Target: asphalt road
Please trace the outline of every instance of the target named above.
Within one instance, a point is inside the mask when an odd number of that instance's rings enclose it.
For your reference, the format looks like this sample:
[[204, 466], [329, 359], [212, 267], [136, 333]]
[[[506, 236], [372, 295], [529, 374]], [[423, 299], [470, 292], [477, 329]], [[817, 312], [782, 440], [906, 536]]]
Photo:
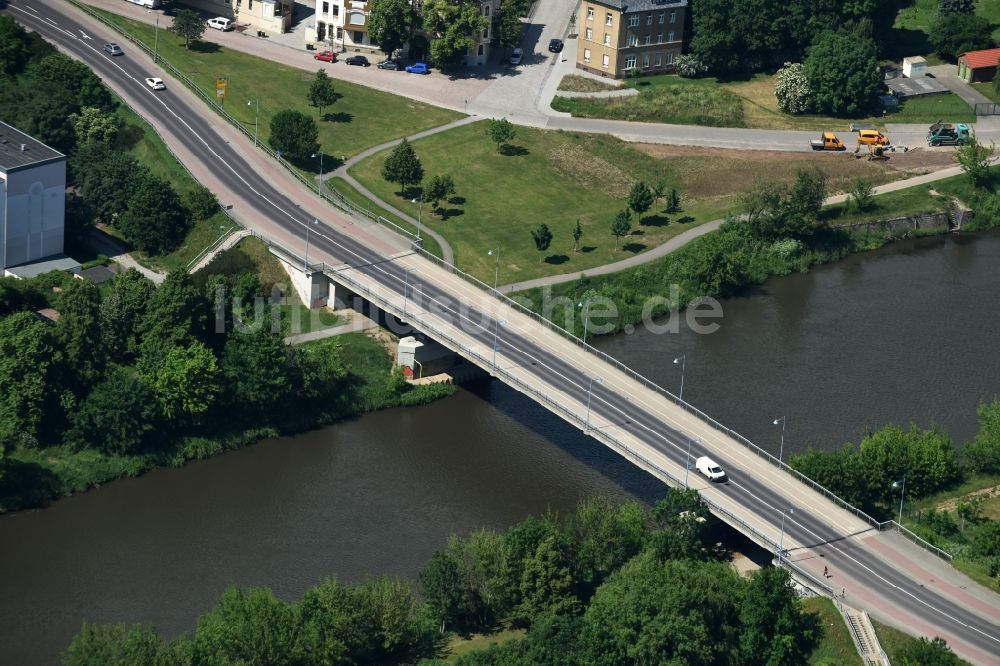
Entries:
[[[167, 91], [153, 92], [142, 80], [152, 72], [149, 60], [134, 48], [110, 35], [82, 27], [62, 3], [16, 0], [3, 9], [26, 27], [38, 32], [67, 52], [90, 65], [112, 89], [129, 91], [140, 114], [157, 120], [173, 140], [179, 141], [230, 190], [251, 203], [294, 237], [313, 219], [286, 192], [250, 165], [236, 148], [218, 136], [212, 125], [221, 123], [206, 107], [189, 106], [185, 96], [171, 92], [182, 84], [167, 79]], [[730, 475], [730, 483], [713, 487], [713, 492], [724, 493], [771, 524], [777, 533], [785, 508], [797, 509], [784, 520], [785, 539], [822, 556], [839, 573], [864, 582], [869, 591], [875, 591], [887, 605], [906, 610], [934, 626], [941, 634], [980, 653], [975, 662], [1000, 664], [1000, 625], [923, 585], [895, 562], [886, 562], [817, 515], [811, 513], [783, 489], [767, 486], [745, 472], [723, 451], [702, 451], [695, 445], [691, 457], [707, 453], [720, 462]], [[428, 310], [458, 326], [485, 348], [493, 349], [496, 322], [483, 309], [463, 307], [454, 296], [443, 289], [429, 270], [407, 275], [400, 262], [392, 260], [326, 223], [321, 232], [313, 235], [313, 247], [353, 267], [353, 271], [371, 277], [402, 298], [406, 283], [411, 306]], [[593, 384], [592, 415], [633, 434], [684, 467], [688, 446], [687, 436], [671, 427], [663, 417], [636, 404], [604, 385]], [[497, 349], [504, 359], [577, 400], [586, 402], [591, 377], [578, 365], [548, 353], [540, 343], [505, 327]], [[127, 55], [113, 58], [100, 51], [104, 41], [120, 41]]]

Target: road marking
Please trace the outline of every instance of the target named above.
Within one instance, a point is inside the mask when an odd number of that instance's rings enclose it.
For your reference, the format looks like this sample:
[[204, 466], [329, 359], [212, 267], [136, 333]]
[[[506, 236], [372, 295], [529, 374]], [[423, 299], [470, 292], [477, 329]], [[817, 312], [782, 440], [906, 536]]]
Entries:
[[88, 35], [81, 29], [79, 31], [81, 34], [82, 38], [87, 40], [91, 40], [92, 38]]

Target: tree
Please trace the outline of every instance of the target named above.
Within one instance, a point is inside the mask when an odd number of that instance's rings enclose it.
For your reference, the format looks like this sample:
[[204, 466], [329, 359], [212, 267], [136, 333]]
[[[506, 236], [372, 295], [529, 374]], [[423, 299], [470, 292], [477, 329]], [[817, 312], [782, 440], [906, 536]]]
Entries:
[[961, 663], [958, 658], [951, 650], [944, 639], [937, 637], [931, 640], [921, 637], [915, 641], [909, 641], [899, 653], [899, 660], [900, 666], [957, 666]]
[[669, 213], [675, 213], [681, 211], [681, 199], [677, 188], [671, 187], [666, 193], [666, 205], [665, 210]]
[[406, 185], [420, 183], [424, 176], [424, 171], [419, 159], [408, 140], [404, 138], [392, 151], [382, 164], [381, 175], [387, 182], [396, 182], [400, 184], [400, 194], [405, 195]]
[[30, 43], [27, 32], [9, 15], [0, 16], [0, 73], [11, 77], [21, 73], [31, 57]]
[[842, 30], [835, 32], [826, 32], [818, 37], [810, 48], [803, 66], [803, 72], [814, 94], [814, 107], [817, 112], [843, 116], [857, 116], [870, 107], [881, 82], [875, 46], [872, 40], [854, 33]]
[[438, 550], [419, 574], [422, 597], [428, 605], [432, 615], [439, 625], [441, 634], [448, 627], [462, 628], [464, 624], [463, 599], [463, 584], [457, 561], [445, 553]]
[[295, 395], [302, 399], [319, 401], [328, 397], [341, 394], [343, 388], [341, 383], [348, 373], [337, 347], [299, 346], [292, 348], [292, 369], [296, 387]]
[[455, 190], [454, 182], [450, 175], [436, 175], [430, 179], [423, 191], [423, 198], [431, 205], [432, 209], [437, 209], [439, 201], [447, 199], [454, 194]]
[[154, 284], [133, 267], [117, 276], [108, 285], [109, 292], [101, 299], [98, 315], [100, 334], [100, 346], [112, 361], [123, 362], [132, 359], [138, 350], [139, 344], [137, 325], [156, 289]]
[[966, 144], [957, 148], [956, 159], [963, 169], [968, 175], [974, 186], [978, 188], [987, 188], [993, 180], [990, 170], [990, 165], [997, 147], [992, 142], [989, 147], [979, 142], [973, 133]]
[[795, 114], [807, 113], [812, 105], [813, 91], [805, 74], [803, 64], [788, 62], [777, 73], [774, 92], [780, 110], [786, 113]]
[[628, 209], [624, 209], [618, 212], [611, 225], [611, 232], [616, 240], [616, 249], [618, 249], [620, 243], [620, 239], [630, 234], [631, 230], [631, 214]]
[[211, 309], [211, 304], [207, 299], [193, 284], [189, 275], [183, 271], [172, 271], [149, 299], [137, 325], [143, 356], [155, 358], [160, 352], [169, 347], [184, 346], [196, 339], [207, 339], [206, 330], [208, 313]]
[[64, 354], [65, 366], [70, 385], [75, 386], [79, 396], [99, 379], [106, 361], [106, 353], [101, 344], [99, 315], [100, 299], [98, 289], [91, 283], [79, 280], [73, 280], [64, 289], [59, 300], [59, 305], [61, 316], [55, 330], [56, 341]]
[[189, 48], [189, 42], [200, 40], [207, 26], [196, 11], [188, 9], [183, 9], [178, 11], [169, 30], [176, 35], [184, 39], [185, 49]]
[[627, 198], [627, 203], [630, 209], [636, 213], [638, 222], [641, 224], [642, 214], [649, 210], [655, 200], [654, 192], [642, 181], [638, 181], [633, 186]]
[[73, 178], [79, 187], [81, 194], [101, 220], [110, 223], [126, 210], [134, 185], [152, 175], [147, 168], [138, 164], [131, 156], [122, 151], [111, 150], [108, 146], [96, 143], [88, 143], [79, 147], [70, 158], [70, 166]]
[[114, 221], [113, 226], [120, 231], [127, 240], [141, 250], [150, 254], [164, 254], [176, 248], [186, 235], [190, 222], [186, 210], [168, 181], [158, 176], [143, 174], [137, 181], [133, 182], [125, 211]]
[[579, 252], [579, 245], [580, 241], [583, 236], [583, 231], [580, 222], [578, 218], [572, 232], [572, 237], [574, 241], [574, 252]]
[[249, 332], [234, 331], [229, 335], [221, 359], [221, 374], [225, 399], [229, 402], [244, 408], [247, 414], [264, 416], [282, 409], [291, 389], [287, 367], [287, 349], [281, 336], [271, 332], [270, 327], [259, 325]]
[[805, 169], [797, 169], [796, 178], [788, 200], [788, 206], [794, 214], [808, 221], [815, 221], [822, 207], [826, 197], [826, 174], [816, 167]]
[[488, 123], [487, 132], [491, 140], [497, 144], [497, 154], [501, 153], [503, 145], [513, 140], [516, 136], [516, 132], [514, 126], [504, 117], [499, 119], [491, 119]]
[[508, 48], [517, 46], [520, 42], [523, 31], [523, 26], [515, 3], [511, 2], [501, 6], [498, 26], [499, 42], [501, 46]]
[[377, 43], [388, 58], [392, 58], [394, 53], [408, 42], [413, 32], [414, 20], [413, 4], [408, 0], [373, 0], [370, 13], [367, 20], [367, 30], [372, 42]]
[[130, 627], [123, 624], [103, 625], [90, 624], [84, 621], [81, 631], [75, 636], [63, 655], [61, 662], [64, 666], [93, 666], [98, 663], [107, 666], [129, 666], [135, 664], [164, 664], [167, 651], [163, 638], [151, 627], [144, 627], [137, 625]]
[[542, 261], [541, 253], [545, 252], [549, 247], [552, 241], [553, 236], [547, 225], [543, 223], [530, 231], [536, 248], [539, 253], [539, 261]]
[[755, 572], [750, 576], [740, 608], [740, 651], [745, 663], [766, 664], [777, 666], [795, 666], [806, 662], [817, 637], [799, 608], [799, 602], [787, 571], [779, 567], [766, 567]]
[[207, 188], [199, 184], [195, 187], [184, 194], [184, 205], [191, 214], [192, 217], [197, 220], [206, 220], [219, 211], [219, 204], [215, 195]]
[[986, 474], [994, 474], [1000, 472], [1000, 399], [992, 402], [980, 404], [978, 411], [980, 429], [975, 438], [965, 446], [962, 452], [964, 461], [974, 472]]
[[992, 32], [994, 27], [988, 20], [975, 14], [955, 13], [948, 13], [937, 16], [929, 32], [929, 42], [940, 55], [953, 61], [960, 53], [986, 48], [993, 46]]
[[51, 329], [31, 312], [22, 311], [0, 319], [0, 443], [20, 442], [29, 445], [37, 444], [42, 432], [42, 427], [52, 401], [58, 391], [54, 378], [58, 357]]
[[706, 551], [703, 541], [703, 536], [710, 517], [710, 511], [695, 489], [676, 489], [668, 487], [665, 496], [654, 505], [650, 513], [655, 530], [650, 534], [650, 541], [654, 551], [660, 559], [705, 559]]
[[311, 106], [317, 107], [320, 118], [323, 118], [323, 109], [334, 104], [340, 96], [335, 91], [332, 81], [323, 69], [318, 69], [308, 91], [308, 100]]
[[545, 615], [575, 614], [580, 606], [580, 601], [575, 593], [575, 583], [572, 570], [573, 558], [570, 544], [567, 539], [551, 534], [541, 542], [531, 557], [525, 561], [521, 581], [521, 603], [516, 612], [518, 619], [529, 623]]
[[318, 137], [318, 128], [314, 119], [298, 111], [285, 109], [277, 112], [270, 122], [270, 132], [269, 143], [272, 148], [280, 151], [289, 157], [297, 159], [303, 159], [319, 150]]
[[423, 20], [423, 29], [433, 36], [430, 49], [433, 60], [445, 71], [454, 70], [463, 62], [464, 57], [476, 44], [480, 35], [489, 28], [489, 20], [481, 14], [480, 3], [472, 0], [427, 0], [420, 9]]
[[162, 414], [169, 420], [189, 418], [204, 414], [213, 403], [218, 391], [216, 359], [211, 350], [202, 343], [195, 341], [185, 347], [172, 347], [157, 354], [155, 361], [146, 355], [140, 359], [139, 367], [144, 380], [151, 389]]
[[858, 211], [865, 211], [872, 207], [874, 203], [874, 188], [870, 182], [862, 178], [857, 178], [852, 182], [850, 194], [851, 199]]
[[295, 613], [289, 605], [278, 599], [268, 588], [251, 588], [245, 592], [231, 585], [211, 611], [199, 617], [193, 645], [194, 663], [213, 664], [262, 664], [283, 665], [296, 663], [292, 658], [296, 624]]
[[108, 454], [133, 454], [142, 444], [147, 433], [152, 430], [157, 415], [155, 397], [132, 369], [117, 367], [110, 371], [106, 380], [96, 385], [70, 416], [71, 429], [66, 433], [66, 441], [80, 449], [94, 447]]
[[648, 537], [645, 512], [639, 504], [634, 502], [615, 503], [604, 495], [580, 502], [571, 522], [576, 544], [575, 551], [576, 566], [580, 581], [592, 592], [610, 575], [642, 550]]
[[113, 144], [120, 127], [120, 122], [117, 116], [107, 113], [96, 107], [83, 107], [79, 114], [75, 113], [69, 116], [69, 121], [73, 127], [78, 144], [94, 142], [109, 146]]
[[36, 81], [39, 85], [57, 89], [69, 95], [77, 107], [95, 107], [106, 112], [113, 111], [114, 103], [110, 93], [97, 76], [88, 66], [61, 53], [54, 53], [31, 63], [26, 70], [27, 77]]

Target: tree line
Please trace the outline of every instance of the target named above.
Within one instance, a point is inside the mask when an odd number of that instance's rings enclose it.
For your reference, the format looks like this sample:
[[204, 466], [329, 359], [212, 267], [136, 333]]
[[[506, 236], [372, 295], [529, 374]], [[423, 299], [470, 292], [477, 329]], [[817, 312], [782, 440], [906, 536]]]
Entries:
[[743, 579], [705, 542], [707, 510], [696, 491], [672, 490], [648, 512], [635, 502], [616, 503], [601, 497], [583, 501], [574, 515], [531, 517], [503, 532], [481, 529], [465, 537], [453, 536], [422, 570], [416, 584], [384, 576], [351, 587], [330, 579], [307, 591], [301, 600], [287, 604], [266, 588], [228, 589], [213, 609], [199, 619], [194, 632], [167, 643], [151, 627], [85, 625], [63, 656], [65, 666], [94, 663], [123, 664], [136, 655], [143, 663], [178, 664], [254, 663], [276, 664], [405, 663], [438, 664], [447, 636], [511, 625], [528, 629], [525, 638], [463, 657], [461, 664], [598, 664], [655, 663], [777, 665], [803, 663], [823, 631], [813, 616], [804, 613], [784, 569], [765, 568]]

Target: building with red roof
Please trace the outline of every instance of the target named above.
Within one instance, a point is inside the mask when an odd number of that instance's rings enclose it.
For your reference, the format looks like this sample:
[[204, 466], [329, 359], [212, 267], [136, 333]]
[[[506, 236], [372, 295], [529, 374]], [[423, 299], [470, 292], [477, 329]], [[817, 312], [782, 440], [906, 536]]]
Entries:
[[995, 77], [1000, 59], [1000, 48], [989, 49], [967, 52], [960, 55], [958, 61], [958, 73], [961, 78], [970, 83], [991, 81]]

